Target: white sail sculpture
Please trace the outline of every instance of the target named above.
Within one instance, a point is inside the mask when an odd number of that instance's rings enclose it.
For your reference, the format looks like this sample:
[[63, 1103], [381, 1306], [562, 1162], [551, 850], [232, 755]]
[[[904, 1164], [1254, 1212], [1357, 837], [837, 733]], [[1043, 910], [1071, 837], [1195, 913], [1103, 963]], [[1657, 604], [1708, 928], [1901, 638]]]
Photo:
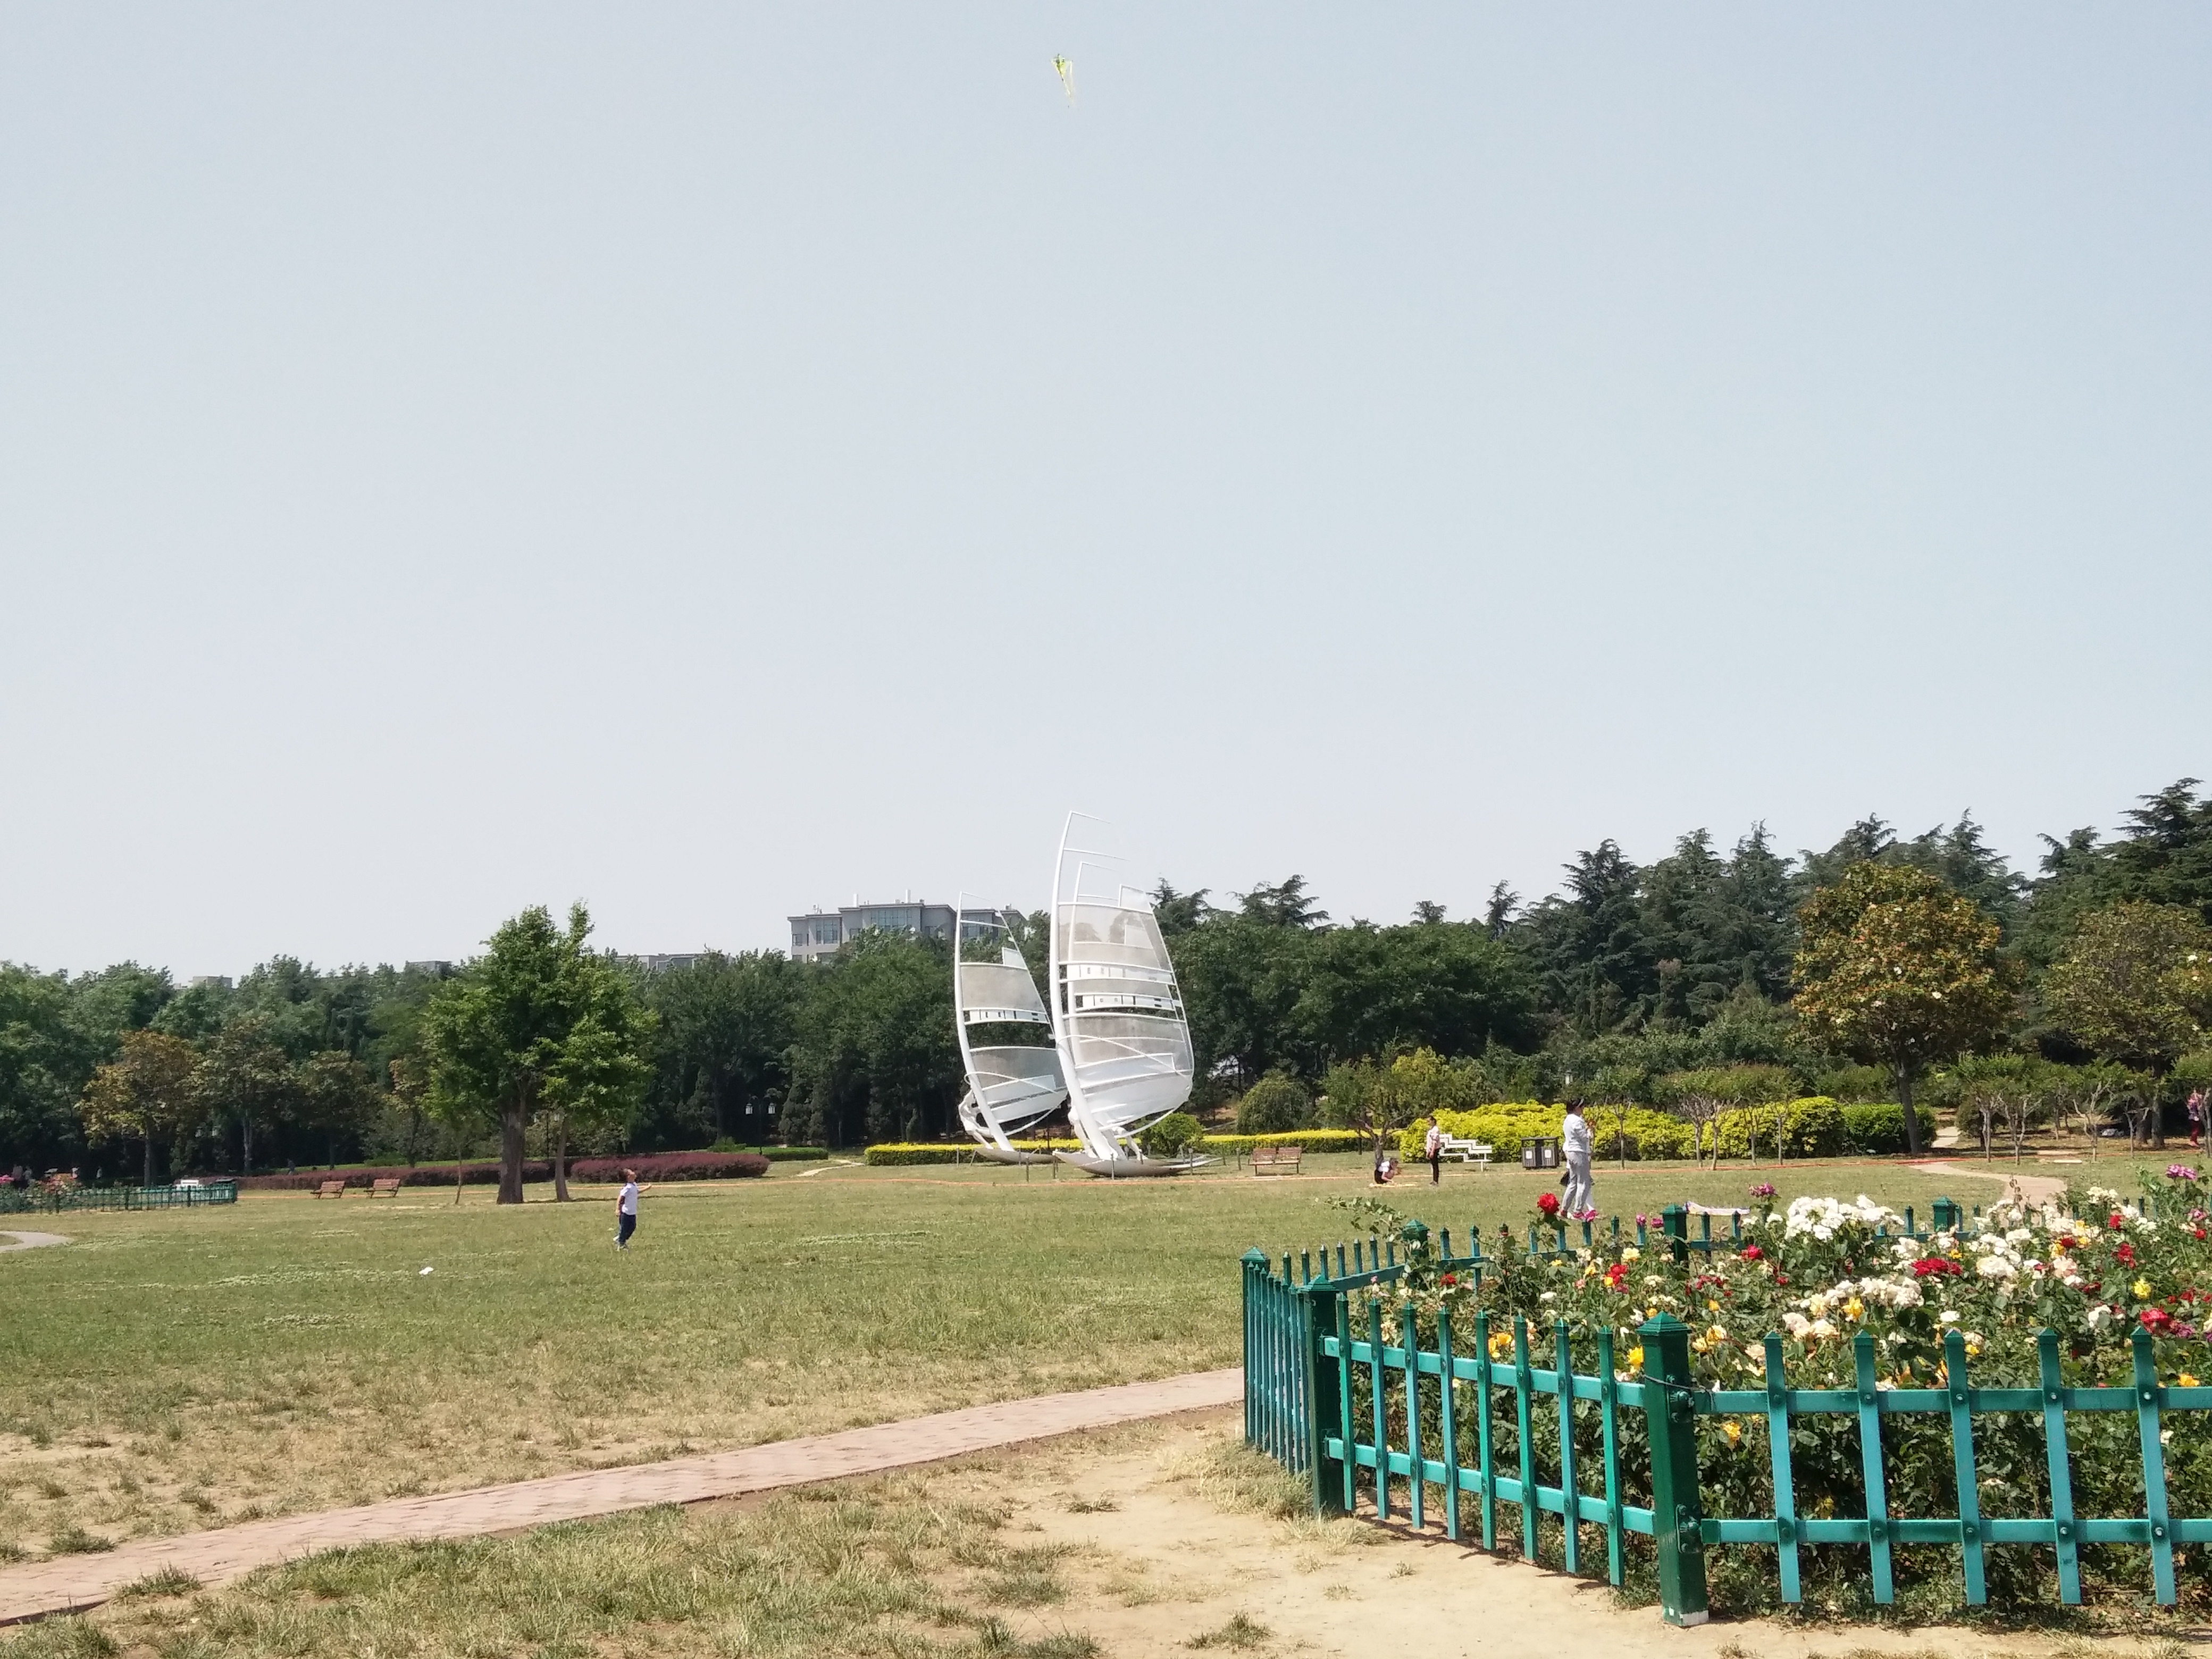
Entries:
[[[953, 975], [957, 1035], [969, 1088], [959, 1106], [960, 1122], [983, 1156], [1005, 1163], [1043, 1163], [1048, 1155], [1015, 1147], [1009, 1138], [1055, 1112], [1068, 1097], [1055, 1046], [995, 1043], [978, 1048], [971, 1040], [974, 1028], [997, 1025], [1050, 1026], [1050, 1018], [1022, 953], [1009, 941], [1000, 923], [999, 961], [963, 961], [964, 939], [956, 939]], [[955, 906], [964, 933], [969, 913], [963, 906]]]
[[1051, 1019], [1068, 1096], [1070, 1122], [1083, 1150], [1055, 1156], [1087, 1172], [1112, 1176], [1170, 1174], [1211, 1160], [1150, 1158], [1137, 1140], [1143, 1130], [1187, 1102], [1194, 1079], [1193, 1050], [1176, 975], [1147, 895], [1120, 880], [1118, 857], [1071, 843], [1078, 813], [1069, 814], [1055, 869], [1050, 940]]

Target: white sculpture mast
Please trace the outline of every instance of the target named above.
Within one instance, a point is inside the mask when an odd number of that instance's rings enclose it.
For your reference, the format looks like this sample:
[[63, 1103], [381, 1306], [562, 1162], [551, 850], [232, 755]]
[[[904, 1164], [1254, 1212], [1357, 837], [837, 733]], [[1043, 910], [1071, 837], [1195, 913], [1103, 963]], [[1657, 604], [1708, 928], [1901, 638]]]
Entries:
[[1089, 1172], [1109, 1176], [1170, 1174], [1206, 1159], [1158, 1160], [1145, 1156], [1136, 1139], [1145, 1128], [1183, 1104], [1191, 1092], [1194, 1073], [1192, 1044], [1173, 968], [1147, 894], [1120, 880], [1120, 859], [1112, 854], [1073, 844], [1073, 824], [1086, 814], [1069, 814], [1056, 862], [1051, 916], [1048, 994], [1053, 1028], [1068, 1097], [1071, 1123], [1083, 1151], [1060, 1158]]
[[1048, 1030], [1052, 1021], [1024, 959], [1008, 935], [1002, 920], [996, 924], [998, 961], [977, 962], [964, 960], [965, 895], [956, 902], [953, 977], [957, 1036], [969, 1087], [959, 1106], [960, 1123], [984, 1156], [1006, 1163], [1043, 1163], [1045, 1155], [1017, 1149], [1008, 1138], [1054, 1113], [1068, 1097], [1056, 1046], [997, 1043], [978, 1048], [972, 1041], [973, 1027], [1031, 1024]]

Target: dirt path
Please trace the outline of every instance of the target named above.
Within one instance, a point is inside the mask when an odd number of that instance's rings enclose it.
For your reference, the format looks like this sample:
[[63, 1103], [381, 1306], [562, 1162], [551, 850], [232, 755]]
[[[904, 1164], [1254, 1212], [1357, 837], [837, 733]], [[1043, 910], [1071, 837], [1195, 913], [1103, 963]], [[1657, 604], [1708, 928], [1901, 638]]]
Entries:
[[11, 1238], [18, 1242], [12, 1243], [0, 1243], [0, 1253], [68, 1244], [70, 1239], [64, 1236], [43, 1232], [8, 1230], [0, 1230], [0, 1238]]
[[1314, 1656], [1421, 1655], [1426, 1659], [1522, 1659], [1540, 1654], [1631, 1659], [1809, 1659], [1844, 1652], [1856, 1659], [2045, 1659], [2060, 1647], [2068, 1659], [2139, 1655], [2139, 1646], [1954, 1628], [1809, 1627], [1765, 1620], [1718, 1622], [1687, 1631], [1667, 1626], [1656, 1607], [1618, 1607], [1606, 1585], [1366, 1521], [1280, 1520], [1231, 1500], [1237, 1423], [1228, 1418], [1132, 1427], [1113, 1437], [1059, 1442], [973, 1471], [955, 1465], [932, 1486], [1012, 1505], [1012, 1528], [1035, 1531], [1060, 1552], [1071, 1595], [1060, 1605], [1008, 1620], [1025, 1640], [1080, 1630], [1115, 1659], [1168, 1659], [1197, 1647]]
[[613, 1469], [586, 1471], [496, 1486], [254, 1522], [179, 1536], [133, 1540], [105, 1553], [53, 1556], [0, 1571], [0, 1625], [98, 1605], [124, 1586], [170, 1566], [209, 1586], [225, 1583], [259, 1566], [334, 1547], [382, 1541], [476, 1536], [659, 1504], [697, 1503], [925, 1463], [1047, 1437], [1242, 1401], [1242, 1371], [1232, 1369], [1104, 1389], [1036, 1397], [722, 1453]]
[[2063, 1178], [2014, 1173], [2000, 1168], [1978, 1169], [1964, 1160], [1942, 1160], [1918, 1163], [1909, 1166], [1917, 1171], [1941, 1176], [1958, 1176], [2018, 1185], [2030, 1202], [2038, 1202], [2062, 1195], [2068, 1182]]

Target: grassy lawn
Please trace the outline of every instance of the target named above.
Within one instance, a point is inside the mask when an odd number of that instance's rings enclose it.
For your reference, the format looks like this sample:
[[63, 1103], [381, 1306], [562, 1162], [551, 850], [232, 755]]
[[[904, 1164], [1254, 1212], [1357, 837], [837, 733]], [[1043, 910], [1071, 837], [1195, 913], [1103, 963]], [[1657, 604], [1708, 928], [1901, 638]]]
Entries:
[[[0, 1255], [0, 1559], [251, 1518], [756, 1443], [987, 1401], [1231, 1364], [1238, 1358], [1237, 1255], [1254, 1244], [1276, 1252], [1343, 1237], [1345, 1218], [1323, 1200], [1372, 1189], [1360, 1156], [1309, 1159], [1305, 1177], [1260, 1179], [1237, 1170], [1167, 1182], [1109, 1182], [993, 1166], [903, 1170], [781, 1164], [766, 1180], [672, 1186], [648, 1194], [635, 1249], [612, 1249], [611, 1188], [581, 1188], [587, 1201], [497, 1208], [488, 1190], [410, 1189], [396, 1201], [254, 1194], [224, 1209], [18, 1218], [71, 1236], [70, 1247]], [[1785, 1168], [1601, 1170], [1600, 1207], [1631, 1214], [1680, 1199], [1733, 1203], [1753, 1181], [1924, 1206], [1947, 1188], [1970, 1203], [1996, 1195], [1990, 1182], [1925, 1176], [1894, 1164], [1835, 1162]], [[1517, 1170], [1450, 1170], [1439, 1193], [1419, 1168], [1386, 1194], [1402, 1209], [1452, 1229], [1526, 1218], [1548, 1178]], [[2118, 1181], [2123, 1159], [2057, 1172]]]

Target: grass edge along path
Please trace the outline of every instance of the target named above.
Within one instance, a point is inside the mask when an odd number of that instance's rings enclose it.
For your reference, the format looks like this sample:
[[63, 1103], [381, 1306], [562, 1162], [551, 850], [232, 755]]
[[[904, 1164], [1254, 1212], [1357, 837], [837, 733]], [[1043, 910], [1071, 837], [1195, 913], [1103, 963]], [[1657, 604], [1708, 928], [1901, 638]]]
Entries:
[[1242, 1369], [1229, 1369], [1083, 1391], [1042, 1395], [720, 1453], [609, 1469], [580, 1471], [516, 1483], [263, 1521], [196, 1533], [134, 1540], [101, 1555], [61, 1555], [0, 1571], [0, 1626], [85, 1610], [103, 1602], [125, 1586], [167, 1569], [213, 1588], [259, 1567], [329, 1549], [378, 1542], [471, 1537], [665, 1504], [684, 1504], [887, 1471], [1082, 1431], [1240, 1403], [1243, 1394]]

